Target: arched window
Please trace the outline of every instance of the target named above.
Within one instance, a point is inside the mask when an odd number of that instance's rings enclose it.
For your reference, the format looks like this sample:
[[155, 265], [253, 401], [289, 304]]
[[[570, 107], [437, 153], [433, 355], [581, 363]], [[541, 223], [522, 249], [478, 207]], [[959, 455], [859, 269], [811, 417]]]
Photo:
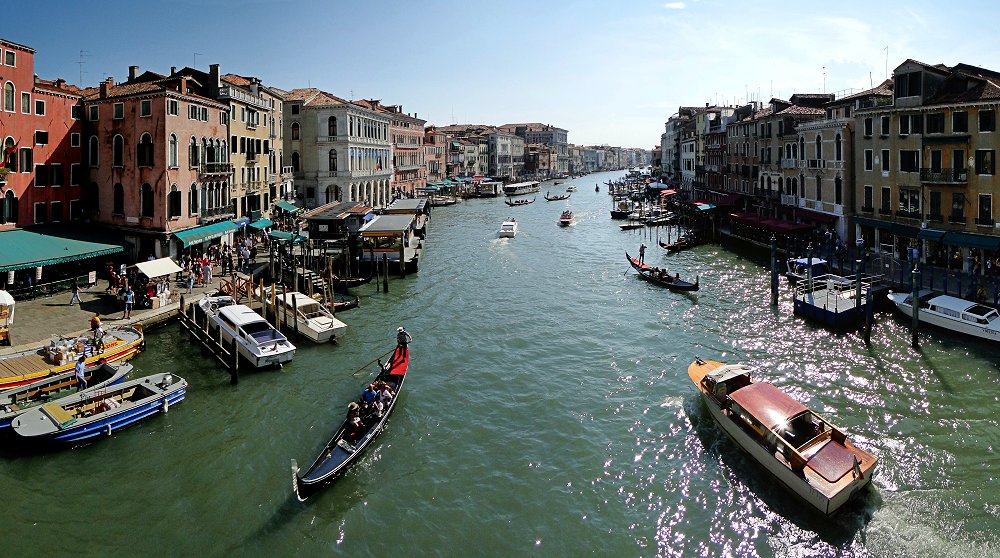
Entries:
[[802, 159], [807, 159], [805, 150], [804, 139], [803, 137], [799, 137], [799, 149], [800, 155]]
[[141, 137], [140, 141], [137, 147], [137, 165], [141, 167], [153, 167], [153, 144], [151, 135], [148, 133], [144, 133]]
[[9, 136], [5, 139], [4, 144], [3, 161], [4, 167], [10, 170], [10, 172], [17, 172], [17, 153], [15, 140]]
[[817, 135], [815, 139], [816, 155], [816, 159], [819, 160], [823, 159], [822, 146], [822, 139], [821, 135]]
[[115, 135], [113, 139], [112, 167], [123, 167], [124, 151], [124, 138], [120, 135]]
[[837, 134], [835, 138], [835, 159], [833, 160], [839, 161], [843, 161], [842, 144], [842, 138], [840, 134]]
[[99, 167], [99, 145], [97, 135], [93, 135], [89, 138], [88, 145], [88, 159], [90, 167]]
[[[182, 196], [176, 184], [171, 186], [171, 190], [168, 196], [168, 218], [178, 218], [181, 216], [182, 204]], [[147, 216], [152, 216], [152, 208], [150, 208], [150, 214]], [[144, 192], [144, 199], [145, 197], [145, 190]]]
[[797, 160], [799, 158], [798, 155], [798, 149], [797, 144], [792, 144], [792, 158]]
[[330, 116], [328, 119], [328, 136], [337, 136], [337, 120], [335, 116]]
[[99, 212], [99, 188], [96, 182], [91, 182], [83, 188], [83, 193], [82, 204], [84, 212], [93, 213]]
[[4, 110], [13, 112], [15, 109], [15, 90], [13, 82], [8, 81], [4, 86]]
[[299, 163], [300, 165], [299, 155], [297, 152], [293, 152], [291, 158], [292, 165], [293, 169], [293, 172], [299, 172]]
[[784, 194], [783, 181], [783, 177], [779, 176], [777, 180], [778, 189], [779, 195], [783, 195]]
[[199, 202], [198, 197], [198, 189], [196, 184], [192, 183], [190, 188], [189, 201], [189, 215], [197, 215]]
[[169, 140], [169, 166], [173, 168], [178, 167], [178, 141], [176, 135], [171, 134]]
[[222, 162], [229, 162], [229, 153], [227, 147], [227, 142], [223, 141], [221, 144], [221, 148], [220, 153]]
[[9, 223], [16, 223], [18, 212], [18, 201], [12, 190], [7, 190], [4, 195], [2, 201], [0, 201], [0, 223], [6, 224]]
[[189, 167], [197, 168], [200, 164], [199, 149], [199, 145], [196, 138], [192, 135], [189, 145]]
[[121, 183], [116, 183], [113, 188], [113, 214], [120, 215], [124, 215], [124, 189]]
[[153, 189], [148, 183], [144, 183], [141, 187], [140, 194], [140, 201], [141, 209], [140, 216], [145, 217], [154, 217], [154, 208]]
[[294, 122], [291, 126], [291, 140], [300, 140], [300, 130], [298, 122]]
[[335, 172], [338, 170], [337, 159], [337, 152], [334, 148], [329, 151], [329, 169], [331, 172]]
[[218, 207], [225, 207], [230, 205], [230, 195], [228, 183], [222, 182], [221, 195], [218, 201]]

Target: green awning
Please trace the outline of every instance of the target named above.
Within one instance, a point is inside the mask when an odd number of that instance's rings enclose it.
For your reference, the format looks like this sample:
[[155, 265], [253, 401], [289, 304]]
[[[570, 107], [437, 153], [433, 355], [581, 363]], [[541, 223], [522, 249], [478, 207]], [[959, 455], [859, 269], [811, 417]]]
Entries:
[[909, 238], [917, 238], [921, 229], [917, 227], [896, 223], [892, 223], [890, 230], [893, 235]]
[[940, 241], [947, 231], [936, 230], [932, 229], [921, 229], [917, 235], [917, 239], [936, 241]]
[[300, 243], [306, 241], [306, 237], [300, 235], [296, 235], [292, 233], [283, 231], [270, 231], [269, 236], [276, 239], [284, 241], [294, 240], [294, 242]]
[[112, 240], [115, 237], [82, 227], [73, 229], [51, 228], [42, 228], [30, 230], [18, 229], [0, 232], [0, 272], [10, 271], [75, 261], [123, 252], [124, 239], [118, 241]]
[[893, 224], [891, 221], [859, 216], [855, 216], [853, 219], [857, 225], [872, 227], [878, 229], [889, 231], [891, 230]]
[[249, 226], [258, 230], [263, 230], [264, 228], [272, 226], [273, 222], [271, 220], [264, 218], [266, 219], [260, 219], [249, 224]]
[[950, 231], [945, 234], [941, 242], [947, 245], [971, 248], [976, 249], [982, 249], [994, 251], [1000, 249], [1000, 236], [975, 234], [955, 231]]
[[289, 202], [281, 200], [275, 203], [275, 206], [287, 212], [292, 213], [302, 209]]
[[230, 232], [237, 230], [238, 226], [234, 222], [226, 220], [208, 225], [193, 228], [173, 233], [175, 237], [183, 242], [183, 246], [187, 247], [194, 244], [221, 237]]

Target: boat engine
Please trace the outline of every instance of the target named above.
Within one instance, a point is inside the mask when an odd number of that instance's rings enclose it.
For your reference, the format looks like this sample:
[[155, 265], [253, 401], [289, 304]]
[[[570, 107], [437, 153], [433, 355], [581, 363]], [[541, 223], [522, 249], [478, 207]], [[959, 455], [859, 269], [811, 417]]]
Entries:
[[173, 376], [170, 374], [166, 374], [163, 379], [159, 386], [164, 389], [168, 387], [174, 383]]

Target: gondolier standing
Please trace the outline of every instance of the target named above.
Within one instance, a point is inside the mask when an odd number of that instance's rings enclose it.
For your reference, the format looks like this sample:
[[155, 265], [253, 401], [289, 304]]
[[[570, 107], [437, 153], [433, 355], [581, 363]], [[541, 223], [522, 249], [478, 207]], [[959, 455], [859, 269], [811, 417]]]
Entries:
[[397, 344], [401, 351], [401, 355], [405, 356], [408, 350], [407, 346], [409, 342], [412, 342], [412, 337], [402, 326], [397, 328]]
[[644, 263], [644, 256], [646, 248], [646, 245], [643, 243], [641, 243], [639, 249], [639, 259], [640, 263]]

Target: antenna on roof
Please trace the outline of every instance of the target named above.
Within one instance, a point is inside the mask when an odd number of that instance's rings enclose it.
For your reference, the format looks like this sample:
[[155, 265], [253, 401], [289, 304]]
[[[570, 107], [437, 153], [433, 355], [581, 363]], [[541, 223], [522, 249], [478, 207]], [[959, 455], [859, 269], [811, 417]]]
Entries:
[[193, 52], [193, 63], [192, 68], [196, 68], [197, 63], [196, 60], [197, 56], [201, 55], [202, 53]]
[[825, 93], [825, 66], [823, 66], [822, 69], [823, 83], [823, 87], [822, 92]]
[[886, 51], [885, 74], [885, 79], [888, 79], [888, 67], [889, 49], [888, 45], [887, 45], [884, 50]]
[[86, 72], [82, 69], [85, 62], [84, 58], [90, 56], [89, 51], [83, 50], [79, 50], [79, 60], [77, 63], [79, 66], [79, 71], [80, 77], [79, 86], [83, 88], [83, 76]]

